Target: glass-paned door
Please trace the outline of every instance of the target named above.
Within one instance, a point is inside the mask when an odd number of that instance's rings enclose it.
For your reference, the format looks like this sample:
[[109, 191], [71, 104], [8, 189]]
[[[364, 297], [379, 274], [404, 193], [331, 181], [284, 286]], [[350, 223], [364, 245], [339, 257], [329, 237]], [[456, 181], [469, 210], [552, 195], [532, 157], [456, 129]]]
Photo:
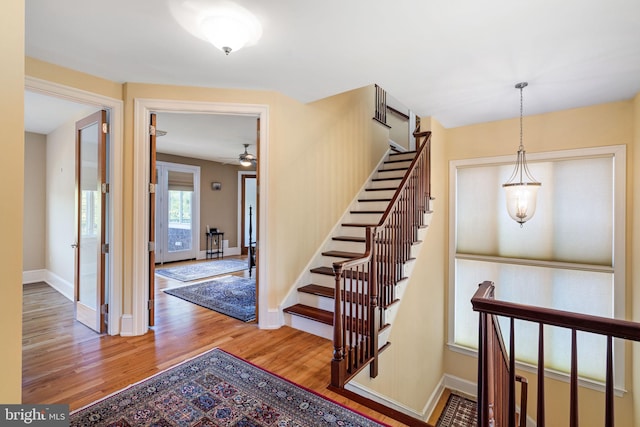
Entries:
[[199, 250], [199, 237], [197, 233], [199, 221], [199, 179], [200, 171], [199, 167], [195, 166], [164, 162], [157, 162], [157, 174], [158, 184], [156, 198], [156, 262], [159, 263], [193, 259], [197, 258]]
[[77, 320], [100, 333], [106, 332], [105, 275], [105, 255], [106, 251], [105, 232], [105, 212], [107, 187], [106, 178], [106, 129], [107, 116], [106, 111], [98, 111], [76, 123], [76, 227], [74, 291], [75, 295], [75, 316]]

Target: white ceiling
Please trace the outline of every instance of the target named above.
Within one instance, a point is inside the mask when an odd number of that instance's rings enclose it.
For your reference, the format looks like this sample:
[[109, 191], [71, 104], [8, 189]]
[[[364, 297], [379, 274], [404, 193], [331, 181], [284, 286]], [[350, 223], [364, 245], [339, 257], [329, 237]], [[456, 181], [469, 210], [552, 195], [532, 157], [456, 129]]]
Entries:
[[187, 31], [188, 25], [175, 19], [184, 8], [215, 4], [219, 0], [114, 0], [104, 3], [82, 0], [27, 0], [26, 5], [26, 55], [118, 82], [140, 82], [211, 87], [275, 90], [305, 103], [376, 82], [420, 116], [435, 116], [446, 128], [513, 117], [519, 115], [519, 93], [513, 86], [520, 81], [530, 82], [524, 93], [525, 115], [633, 98], [640, 90], [640, 0], [493, 0], [482, 2], [475, 0], [327, 0], [321, 1], [281, 0], [236, 0], [262, 22], [263, 36], [255, 45], [227, 55]]

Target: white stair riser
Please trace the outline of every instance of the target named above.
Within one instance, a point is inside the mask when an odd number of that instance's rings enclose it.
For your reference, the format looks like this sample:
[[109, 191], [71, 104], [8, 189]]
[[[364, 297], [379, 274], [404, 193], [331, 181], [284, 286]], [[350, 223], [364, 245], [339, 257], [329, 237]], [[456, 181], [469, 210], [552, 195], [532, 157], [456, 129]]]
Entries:
[[406, 172], [406, 170], [402, 169], [398, 169], [392, 168], [394, 169], [384, 170], [378, 170], [376, 178], [398, 178], [402, 179], [404, 176]]
[[380, 211], [384, 212], [387, 208], [390, 202], [386, 201], [373, 201], [371, 202], [358, 202], [353, 210], [373, 210]]
[[345, 251], [349, 252], [364, 253], [366, 247], [365, 243], [346, 241], [332, 240], [329, 246], [328, 250]]
[[[311, 275], [311, 282], [318, 285], [331, 287], [335, 287], [335, 277], [323, 274], [313, 273]], [[366, 287], [366, 281], [354, 280], [349, 280], [349, 286], [359, 286], [364, 283]]]
[[401, 181], [401, 177], [397, 179], [389, 180], [373, 181], [369, 184], [368, 188], [397, 188]]
[[333, 339], [333, 328], [331, 325], [327, 325], [323, 323], [308, 319], [298, 316], [287, 314], [285, 312], [285, 323], [291, 327], [300, 330], [331, 340]]
[[394, 196], [395, 190], [382, 190], [380, 191], [364, 191], [360, 194], [359, 198], [362, 199], [372, 199], [385, 198], [390, 199]]
[[334, 299], [307, 293], [305, 292], [300, 292], [299, 299], [299, 303], [313, 307], [333, 312], [334, 308]]
[[378, 224], [382, 216], [382, 213], [362, 213], [356, 214], [351, 213], [344, 222], [351, 223]]

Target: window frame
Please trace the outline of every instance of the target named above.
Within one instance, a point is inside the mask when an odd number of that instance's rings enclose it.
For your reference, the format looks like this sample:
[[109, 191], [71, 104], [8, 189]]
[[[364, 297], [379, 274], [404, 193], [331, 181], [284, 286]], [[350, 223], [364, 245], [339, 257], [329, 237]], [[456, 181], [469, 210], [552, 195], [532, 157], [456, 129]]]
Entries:
[[[614, 208], [613, 219], [613, 316], [618, 319], [626, 319], [625, 301], [626, 283], [626, 151], [626, 145], [612, 145], [608, 146], [562, 150], [527, 154], [528, 163], [595, 157], [611, 156], [613, 160], [613, 204]], [[459, 168], [478, 166], [497, 166], [513, 164], [515, 160], [513, 155], [453, 160], [449, 161], [449, 211], [448, 308], [447, 346], [450, 350], [477, 357], [477, 350], [455, 344], [455, 271], [457, 232], [456, 202], [457, 198], [457, 172]], [[616, 339], [614, 343], [614, 375], [616, 392], [620, 394], [625, 392], [625, 341]], [[580, 385], [597, 390], [604, 391], [604, 385], [600, 382], [589, 379], [580, 379]], [[545, 376], [568, 382], [570, 375], [545, 368]], [[518, 369], [534, 372], [538, 369], [528, 364], [516, 361]], [[516, 262], [527, 265], [541, 265], [541, 261], [520, 260]], [[490, 261], [502, 259], [498, 257], [473, 256], [473, 258]], [[543, 264], [567, 268], [567, 263], [545, 262]], [[506, 259], [502, 260], [510, 263], [515, 260]], [[594, 266], [583, 266], [586, 270]], [[503, 191], [500, 187], [496, 191]], [[574, 266], [580, 267], [579, 263]]]

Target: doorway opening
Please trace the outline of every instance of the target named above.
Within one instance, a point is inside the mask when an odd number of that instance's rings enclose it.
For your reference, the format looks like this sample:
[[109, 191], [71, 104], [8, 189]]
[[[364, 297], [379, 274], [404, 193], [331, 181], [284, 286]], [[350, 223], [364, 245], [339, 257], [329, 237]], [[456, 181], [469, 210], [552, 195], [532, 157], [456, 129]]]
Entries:
[[[153, 279], [149, 269], [145, 269], [154, 254], [150, 249], [147, 231], [150, 222], [149, 193], [145, 191], [150, 170], [151, 155], [150, 150], [151, 140], [149, 132], [150, 117], [152, 113], [159, 116], [157, 128], [164, 131], [161, 116], [166, 113], [176, 115], [197, 115], [222, 116], [260, 118], [262, 125], [259, 131], [261, 144], [255, 148], [258, 158], [263, 159], [267, 156], [266, 148], [268, 141], [268, 106], [256, 105], [226, 104], [159, 100], [137, 99], [134, 102], [135, 113], [134, 194], [134, 301], [133, 314], [130, 326], [132, 335], [144, 334], [148, 328], [150, 314], [148, 308], [151, 294], [150, 283]], [[201, 247], [197, 259], [206, 259], [205, 237], [208, 230], [217, 229], [223, 231], [224, 258], [228, 255], [241, 254], [241, 228], [238, 224], [236, 193], [234, 189], [233, 200], [227, 204], [227, 210], [233, 210], [234, 221], [222, 226], [217, 222], [222, 222], [219, 216], [205, 218], [205, 198], [201, 198], [201, 213], [199, 234]], [[211, 200], [215, 200], [227, 190], [235, 188], [235, 177], [231, 180], [213, 177], [204, 178], [206, 168], [202, 168], [201, 189]], [[265, 216], [263, 214], [264, 203], [254, 211], [257, 222], [254, 231], [256, 239], [256, 251], [263, 247], [267, 233]], [[258, 323], [262, 325], [263, 319], [260, 313], [266, 309], [266, 300], [262, 301], [267, 294], [259, 289], [267, 282], [260, 278], [265, 274], [259, 267], [255, 269], [257, 292], [257, 311]], [[227, 166], [233, 162], [238, 162], [239, 154], [244, 151], [244, 144], [238, 144], [237, 148], [232, 146], [233, 156], [225, 155], [217, 163]], [[268, 167], [261, 161], [257, 163], [256, 175], [260, 180], [256, 186], [264, 186], [268, 177]], [[252, 140], [248, 143], [255, 143], [255, 126]], [[156, 143], [166, 137], [156, 138]], [[264, 198], [266, 194], [261, 192], [260, 197]], [[234, 173], [237, 178], [237, 165]], [[180, 154], [166, 153], [174, 156]]]
[[[116, 335], [120, 333], [121, 301], [122, 289], [121, 284], [122, 258], [109, 254], [122, 253], [122, 131], [123, 105], [122, 101], [37, 79], [27, 77], [25, 81], [25, 139], [40, 133], [44, 148], [45, 184], [41, 186], [45, 200], [40, 219], [25, 218], [25, 236], [34, 231], [31, 226], [40, 220], [51, 235], [41, 235], [36, 239], [24, 238], [25, 242], [39, 242], [44, 258], [31, 265], [24, 264], [23, 283], [45, 282], [73, 302], [75, 298], [74, 284], [78, 271], [74, 268], [75, 239], [75, 171], [79, 161], [75, 155], [75, 122], [96, 111], [104, 110], [108, 116], [109, 146], [105, 153], [105, 174], [109, 177], [108, 192], [105, 203], [105, 239], [109, 246], [99, 249], [111, 253], [106, 255], [104, 292], [109, 309], [105, 319], [107, 324], [106, 333]], [[34, 192], [38, 189], [25, 185], [26, 192]], [[44, 124], [45, 128], [38, 128], [35, 123]], [[25, 161], [33, 161], [25, 156]]]

